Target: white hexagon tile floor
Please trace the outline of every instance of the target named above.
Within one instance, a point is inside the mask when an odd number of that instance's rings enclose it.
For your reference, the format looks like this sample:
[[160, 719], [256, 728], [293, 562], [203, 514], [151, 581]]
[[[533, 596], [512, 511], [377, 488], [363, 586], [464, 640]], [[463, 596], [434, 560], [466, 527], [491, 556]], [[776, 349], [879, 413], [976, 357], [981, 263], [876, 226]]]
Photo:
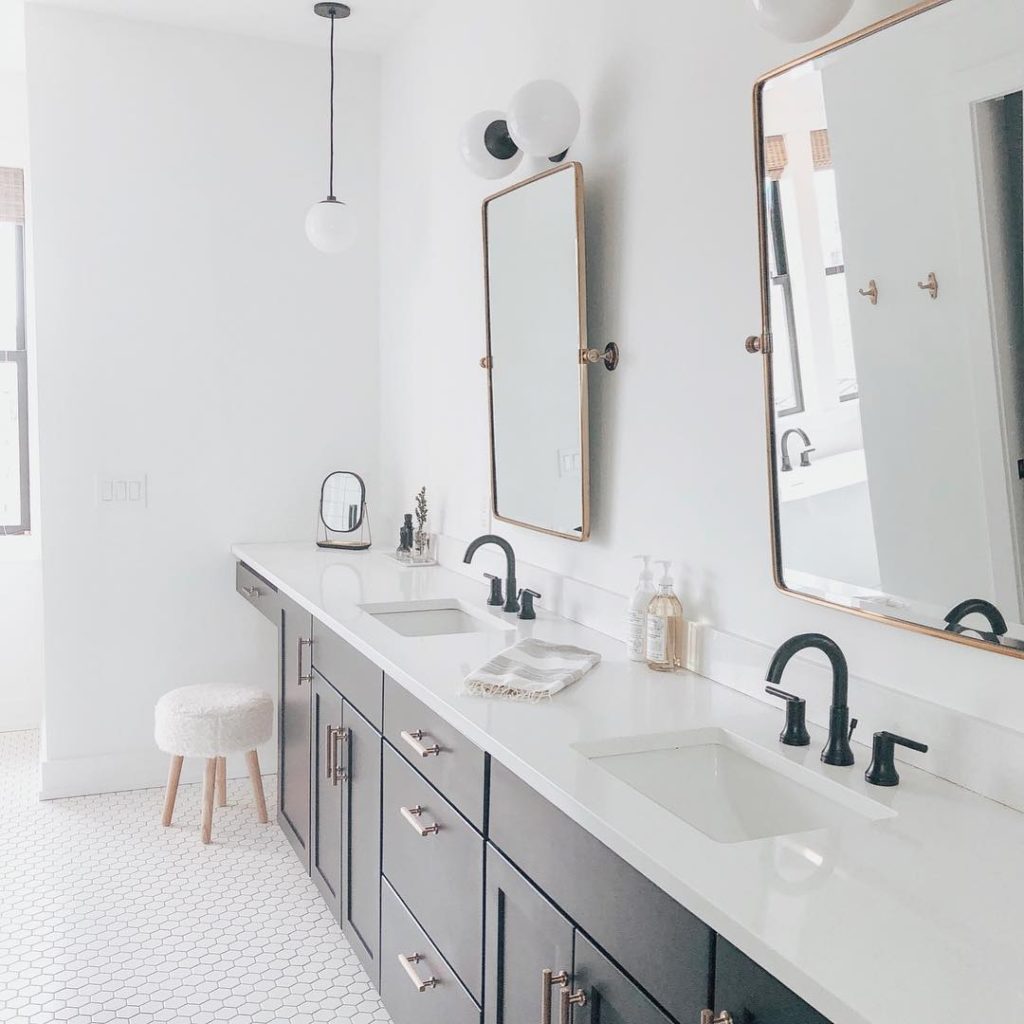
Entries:
[[[161, 827], [162, 790], [147, 790], [42, 802], [38, 800], [38, 733], [0, 733], [0, 1023], [45, 1024], [56, 1021], [147, 1024], [151, 1022], [287, 1024], [371, 1024], [390, 1020], [366, 975], [276, 824], [257, 824], [247, 779], [230, 780], [229, 806], [215, 811], [213, 845], [199, 842], [200, 786], [181, 786], [173, 827]], [[276, 779], [267, 776], [267, 800], [272, 805]]]

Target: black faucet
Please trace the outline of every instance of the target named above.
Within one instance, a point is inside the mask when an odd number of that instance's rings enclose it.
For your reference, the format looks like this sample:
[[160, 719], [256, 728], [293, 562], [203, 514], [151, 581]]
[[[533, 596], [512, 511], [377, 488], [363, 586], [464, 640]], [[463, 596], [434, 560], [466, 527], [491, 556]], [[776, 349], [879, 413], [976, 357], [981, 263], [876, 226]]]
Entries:
[[781, 461], [781, 472], [791, 472], [793, 468], [788, 448], [789, 440], [792, 436], [800, 436], [805, 446], [800, 455], [800, 466], [806, 468], [810, 466], [810, 454], [815, 450], [812, 446], [809, 438], [805, 431], [799, 428], [788, 429], [782, 436], [781, 443], [782, 463]]
[[946, 615], [945, 620], [947, 624], [946, 631], [960, 633], [967, 631], [970, 627], [962, 626], [962, 620], [972, 614], [978, 614], [987, 619], [990, 626], [991, 632], [987, 633], [977, 630], [983, 638], [998, 643], [1000, 638], [1008, 632], [1008, 626], [1004, 617], [997, 607], [987, 600], [979, 599], [969, 599], [960, 603]]
[[900, 777], [895, 765], [894, 746], [899, 745], [927, 754], [929, 748], [925, 744], [885, 731], [874, 733], [873, 742], [872, 760], [865, 774], [865, 779], [869, 784], [885, 787], [898, 786]]
[[478, 537], [468, 546], [464, 556], [464, 563], [470, 564], [477, 550], [485, 544], [494, 544], [500, 547], [505, 553], [507, 565], [507, 573], [505, 594], [506, 598], [503, 608], [505, 612], [514, 613], [519, 611], [518, 591], [516, 577], [516, 567], [515, 554], [511, 545], [503, 537], [488, 534]]
[[766, 675], [766, 681], [777, 687], [790, 660], [799, 652], [808, 649], [816, 649], [824, 653], [831, 662], [833, 674], [833, 687], [828, 740], [820, 758], [825, 764], [837, 766], [851, 766], [855, 761], [849, 742], [852, 729], [849, 719], [848, 696], [848, 666], [845, 656], [835, 641], [821, 634], [802, 634], [793, 637], [782, 644], [774, 654]]

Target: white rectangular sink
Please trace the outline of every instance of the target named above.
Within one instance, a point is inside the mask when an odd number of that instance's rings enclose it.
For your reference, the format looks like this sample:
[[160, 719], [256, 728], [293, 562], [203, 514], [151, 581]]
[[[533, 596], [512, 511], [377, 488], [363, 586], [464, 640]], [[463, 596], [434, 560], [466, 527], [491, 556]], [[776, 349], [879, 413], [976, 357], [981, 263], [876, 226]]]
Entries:
[[574, 748], [594, 763], [719, 843], [732, 843], [860, 823], [864, 824], [896, 816], [891, 809], [721, 728], [705, 728], [685, 732], [576, 744]]
[[434, 599], [417, 601], [360, 605], [361, 609], [393, 631], [403, 636], [417, 637], [509, 631], [512, 626], [486, 611], [455, 599]]

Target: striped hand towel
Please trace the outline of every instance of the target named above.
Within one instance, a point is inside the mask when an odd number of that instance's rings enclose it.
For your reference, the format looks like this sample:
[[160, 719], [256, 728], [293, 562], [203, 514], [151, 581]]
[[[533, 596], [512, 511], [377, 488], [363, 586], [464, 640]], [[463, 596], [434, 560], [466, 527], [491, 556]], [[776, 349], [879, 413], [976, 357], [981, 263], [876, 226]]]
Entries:
[[600, 662], [600, 657], [597, 653], [573, 646], [555, 644], [527, 637], [498, 654], [468, 676], [465, 681], [466, 691], [474, 695], [533, 702], [548, 698], [575, 682]]

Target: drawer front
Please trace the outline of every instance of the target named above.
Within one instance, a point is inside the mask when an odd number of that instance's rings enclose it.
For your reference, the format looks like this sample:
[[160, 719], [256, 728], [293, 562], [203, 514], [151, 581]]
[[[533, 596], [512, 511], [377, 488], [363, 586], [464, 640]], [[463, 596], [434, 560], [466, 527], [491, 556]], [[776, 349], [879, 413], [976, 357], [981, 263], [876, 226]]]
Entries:
[[242, 562], [236, 562], [236, 591], [240, 594], [254, 607], [273, 623], [278, 624], [280, 606], [277, 589]]
[[490, 769], [489, 839], [584, 930], [672, 1016], [681, 1021], [699, 1021], [701, 1010], [709, 1006], [713, 941], [712, 930], [499, 763], [492, 758]]
[[385, 677], [384, 714], [385, 736], [395, 748], [479, 829], [484, 830], [485, 756], [483, 752], [395, 681]]
[[394, 1024], [480, 1024], [480, 1011], [436, 947], [428, 938], [385, 880], [382, 884], [382, 953], [380, 993]]
[[314, 668], [353, 706], [379, 731], [382, 725], [383, 674], [380, 668], [314, 618], [313, 623], [313, 644], [312, 663]]
[[384, 744], [383, 873], [478, 1002], [481, 996], [483, 925], [483, 840], [469, 823], [388, 745]]

